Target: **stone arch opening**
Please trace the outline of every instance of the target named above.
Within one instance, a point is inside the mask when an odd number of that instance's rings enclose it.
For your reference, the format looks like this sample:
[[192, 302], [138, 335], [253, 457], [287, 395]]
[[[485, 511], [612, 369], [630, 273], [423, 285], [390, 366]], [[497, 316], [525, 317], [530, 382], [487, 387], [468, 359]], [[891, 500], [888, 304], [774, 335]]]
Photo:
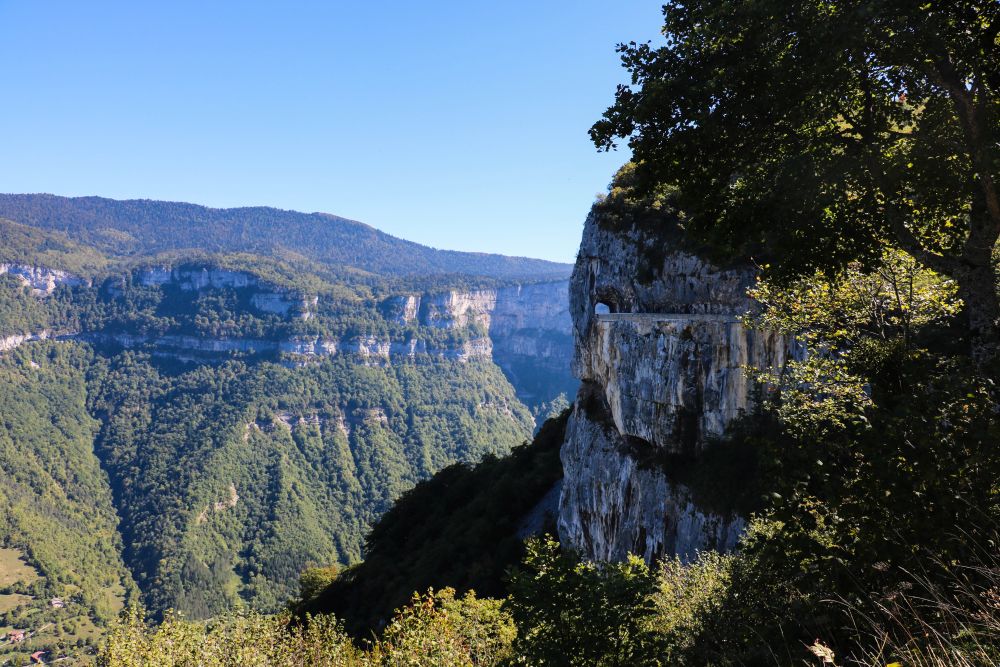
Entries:
[[623, 312], [627, 312], [628, 308], [622, 308], [625, 304], [621, 294], [614, 287], [604, 286], [595, 291], [592, 295], [592, 300], [594, 304], [594, 314], [599, 315]]

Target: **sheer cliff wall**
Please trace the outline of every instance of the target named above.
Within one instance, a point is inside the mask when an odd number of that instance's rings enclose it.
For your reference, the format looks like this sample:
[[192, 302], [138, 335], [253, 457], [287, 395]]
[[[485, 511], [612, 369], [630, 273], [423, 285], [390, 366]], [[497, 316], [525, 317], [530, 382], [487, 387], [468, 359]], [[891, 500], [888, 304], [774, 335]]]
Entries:
[[731, 550], [745, 526], [744, 517], [698, 506], [690, 489], [673, 480], [670, 458], [696, 461], [712, 443], [725, 437], [730, 426], [753, 407], [754, 385], [745, 368], [782, 367], [797, 351], [794, 342], [776, 333], [744, 329], [739, 317], [753, 307], [746, 294], [756, 275], [751, 265], [717, 267], [692, 252], [671, 246], [670, 234], [656, 239], [638, 225], [609, 224], [599, 204], [588, 218], [569, 290], [575, 342], [573, 370], [581, 385], [561, 453], [564, 471], [559, 517], [560, 540], [596, 560], [619, 560], [631, 552], [649, 558], [676, 555], [686, 558], [703, 549]]
[[450, 329], [477, 325], [485, 332], [492, 346], [492, 358], [510, 380], [522, 401], [535, 411], [562, 392], [571, 398], [577, 384], [570, 372], [569, 363], [574, 344], [573, 327], [568, 308], [568, 281], [561, 280], [466, 291], [454, 290], [430, 294], [417, 294], [393, 297], [383, 303], [383, 311], [388, 319], [404, 324], [415, 323], [425, 326]]

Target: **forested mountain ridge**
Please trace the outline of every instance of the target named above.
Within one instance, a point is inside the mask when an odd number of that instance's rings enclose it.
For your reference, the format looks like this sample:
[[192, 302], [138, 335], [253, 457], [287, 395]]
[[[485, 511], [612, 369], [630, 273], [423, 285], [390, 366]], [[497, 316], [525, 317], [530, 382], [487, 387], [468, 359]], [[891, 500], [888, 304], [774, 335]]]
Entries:
[[[346, 229], [367, 235], [404, 262], [413, 248], [425, 259], [393, 272], [387, 256], [364, 255], [367, 269], [299, 255], [277, 246], [255, 253], [256, 246], [224, 239], [214, 246], [188, 250], [93, 228], [70, 215], [62, 229], [51, 217], [44, 229], [0, 218], [0, 373], [16, 388], [0, 401], [0, 471], [8, 510], [0, 521], [0, 546], [17, 550], [39, 574], [30, 599], [26, 582], [0, 595], [0, 627], [38, 631], [32, 617], [62, 619], [62, 611], [45, 607], [48, 597], [71, 597], [89, 632], [112, 616], [130, 593], [155, 615], [172, 608], [201, 619], [241, 604], [275, 611], [297, 592], [299, 573], [308, 565], [359, 562], [368, 526], [404, 491], [448, 465], [504, 454], [530, 437], [536, 421], [574, 389], [568, 370], [570, 338], [565, 279], [558, 272], [514, 279], [517, 266], [552, 268], [545, 264], [482, 255], [469, 265], [498, 275], [443, 273], [463, 267], [430, 251], [357, 225]], [[78, 635], [45, 631], [33, 640], [38, 647], [67, 647]], [[44, 494], [45, 502], [30, 502], [33, 493]]]
[[[114, 633], [101, 665], [183, 661], [192, 655], [239, 667], [251, 656], [259, 664], [548, 666], [777, 665], [978, 667], [1000, 663], [1000, 201], [1000, 4], [976, 2], [745, 0], [665, 1], [660, 44], [639, 39], [618, 46], [630, 83], [616, 87], [614, 103], [590, 131], [598, 149], [628, 144], [632, 159], [590, 211], [571, 283], [575, 372], [582, 382], [571, 412], [542, 429], [534, 445], [475, 467], [449, 466], [407, 494], [371, 529], [367, 562], [349, 569], [311, 568], [301, 581], [302, 611], [332, 611], [348, 618], [268, 619], [232, 615], [207, 626], [173, 622], [150, 626], [133, 617]], [[561, 474], [557, 537], [530, 540], [502, 590], [499, 573], [515, 554], [524, 509], [543, 507]], [[390, 318], [431, 327], [435, 319], [412, 315], [424, 303], [405, 298], [385, 311]], [[235, 495], [219, 485], [216, 506], [225, 517]], [[460, 596], [472, 584], [502, 600]], [[345, 631], [380, 633], [360, 647]], [[387, 616], [412, 588], [423, 587], [406, 606]]]
[[266, 207], [216, 209], [185, 203], [144, 200], [121, 201], [96, 197], [68, 198], [45, 194], [0, 194], [0, 217], [36, 228], [60, 232], [112, 256], [149, 255], [167, 251], [190, 250], [227, 253], [244, 252], [277, 257], [293, 254], [309, 261], [358, 269], [388, 276], [451, 274], [522, 280], [567, 279], [572, 266], [548, 261], [491, 254], [438, 250], [389, 235], [362, 223], [324, 213], [302, 213]]
[[571, 393], [574, 385], [565, 361], [571, 347], [565, 281], [540, 278], [522, 281], [468, 275], [384, 276], [338, 265], [321, 264], [297, 257], [264, 256], [248, 253], [168, 252], [124, 258], [110, 256], [61, 232], [43, 231], [0, 218], [0, 281], [29, 287], [36, 298], [14, 288], [0, 304], [0, 349], [12, 347], [29, 336], [73, 335], [97, 343], [188, 352], [209, 357], [224, 353], [262, 357], [287, 363], [302, 363], [321, 357], [349, 353], [376, 359], [423, 354], [454, 357], [492, 356], [514, 382], [523, 399], [538, 410], [561, 393]]

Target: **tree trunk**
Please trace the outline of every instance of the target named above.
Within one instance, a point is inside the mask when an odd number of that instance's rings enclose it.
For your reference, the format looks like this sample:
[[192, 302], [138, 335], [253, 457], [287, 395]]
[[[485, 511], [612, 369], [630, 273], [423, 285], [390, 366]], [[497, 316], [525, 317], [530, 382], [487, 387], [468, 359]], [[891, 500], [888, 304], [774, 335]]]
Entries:
[[977, 365], [985, 369], [996, 361], [1000, 361], [1000, 327], [997, 322], [1000, 318], [1000, 300], [997, 295], [996, 278], [991, 262], [972, 264], [963, 263], [961, 269], [955, 271], [954, 277], [958, 284], [959, 296], [963, 299], [970, 335], [971, 356]]

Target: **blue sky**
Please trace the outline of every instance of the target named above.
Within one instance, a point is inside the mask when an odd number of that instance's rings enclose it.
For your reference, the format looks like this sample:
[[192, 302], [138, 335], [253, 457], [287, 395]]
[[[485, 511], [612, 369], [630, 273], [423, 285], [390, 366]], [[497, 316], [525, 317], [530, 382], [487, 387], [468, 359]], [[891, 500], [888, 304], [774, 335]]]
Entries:
[[0, 192], [31, 192], [187, 201], [213, 206], [269, 205], [304, 211], [322, 211], [357, 219], [401, 237], [442, 248], [487, 251], [573, 261], [586, 211], [627, 154], [597, 154], [586, 132], [612, 100], [614, 88], [625, 76], [613, 47], [620, 41], [657, 39], [661, 16], [658, 0], [579, 0], [403, 2], [208, 1], [0, 0], [0, 57], [4, 95], [0, 110], [4, 138], [0, 172]]

